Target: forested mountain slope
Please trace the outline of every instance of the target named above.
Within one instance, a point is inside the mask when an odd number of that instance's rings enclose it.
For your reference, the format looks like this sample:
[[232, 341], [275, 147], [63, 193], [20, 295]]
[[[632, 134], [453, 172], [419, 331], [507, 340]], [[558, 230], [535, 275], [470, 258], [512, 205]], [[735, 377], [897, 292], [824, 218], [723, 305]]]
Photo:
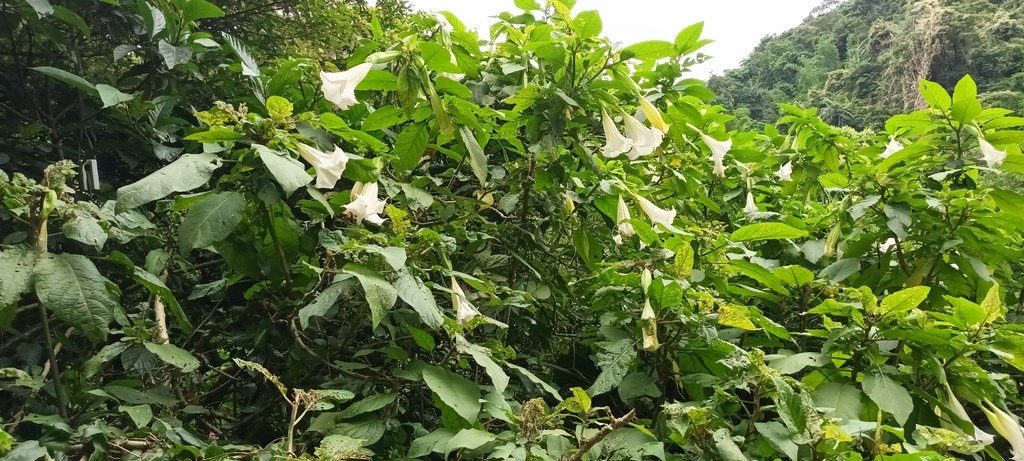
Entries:
[[777, 102], [792, 101], [819, 108], [824, 119], [831, 123], [859, 128], [877, 126], [892, 114], [924, 106], [917, 89], [920, 78], [937, 81], [950, 90], [964, 74], [970, 74], [978, 83], [984, 103], [1020, 110], [1024, 108], [1024, 0], [849, 0], [842, 2], [831, 0], [823, 4], [824, 13], [811, 16], [801, 25], [778, 36], [766, 38], [739, 68], [711, 79], [710, 85], [723, 105], [735, 110], [741, 123], [773, 123], [778, 117]]

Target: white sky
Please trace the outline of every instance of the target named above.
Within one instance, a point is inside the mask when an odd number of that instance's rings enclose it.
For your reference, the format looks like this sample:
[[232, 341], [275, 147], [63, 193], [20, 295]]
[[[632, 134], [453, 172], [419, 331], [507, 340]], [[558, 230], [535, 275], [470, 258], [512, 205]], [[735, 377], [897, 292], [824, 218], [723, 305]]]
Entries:
[[[646, 40], [659, 39], [671, 41], [684, 26], [704, 20], [705, 24], [703, 37], [716, 40], [701, 51], [714, 57], [695, 71], [695, 77], [704, 78], [713, 73], [720, 74], [725, 70], [736, 67], [766, 35], [781, 33], [799, 24], [821, 0], [578, 0], [573, 12], [597, 9], [601, 14], [604, 27], [603, 34], [624, 45]], [[415, 9], [437, 11], [446, 10], [455, 13], [468, 27], [477, 29], [484, 37], [493, 21], [491, 17], [502, 11], [519, 11], [511, 0], [410, 0]]]

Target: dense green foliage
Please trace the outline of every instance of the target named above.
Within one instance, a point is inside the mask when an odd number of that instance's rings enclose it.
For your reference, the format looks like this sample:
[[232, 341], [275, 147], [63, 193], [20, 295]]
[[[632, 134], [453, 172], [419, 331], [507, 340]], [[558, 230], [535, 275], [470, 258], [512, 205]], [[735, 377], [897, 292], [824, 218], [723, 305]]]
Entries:
[[765, 39], [740, 67], [710, 81], [722, 104], [735, 111], [741, 123], [774, 123], [780, 114], [777, 103], [791, 102], [817, 108], [825, 122], [841, 126], [878, 128], [892, 114], [924, 107], [916, 83], [922, 79], [932, 80], [951, 90], [962, 75], [971, 74], [979, 83], [980, 97], [984, 103], [1024, 111], [1024, 71], [1020, 64], [1024, 51], [1024, 2], [1017, 0], [832, 0], [822, 3], [827, 12], [810, 17], [801, 25], [780, 35]]
[[[919, 82], [926, 108], [891, 118], [879, 136], [827, 125], [811, 110], [783, 104], [780, 122], [758, 131], [729, 130], [730, 116], [701, 82], [683, 78], [705, 41], [698, 23], [674, 37], [617, 48], [604, 38], [598, 11], [571, 11], [572, 2], [517, 0], [518, 13], [502, 13], [483, 42], [450, 14], [397, 16], [366, 9], [366, 37], [280, 48], [250, 36], [205, 32], [224, 12], [204, 0], [104, 5], [106, 14], [128, 19], [154, 68], [121, 80], [105, 50], [80, 68], [71, 46], [53, 47], [28, 71], [32, 90], [7, 96], [40, 108], [70, 106], [72, 115], [20, 109], [0, 176], [0, 454], [10, 459], [297, 459], [700, 460], [1021, 459], [1024, 455], [1021, 384], [1024, 374], [1023, 196], [990, 180], [1024, 175], [1024, 118], [982, 104], [973, 78], [961, 78], [952, 94], [933, 82]], [[3, 11], [37, 33], [58, 29], [69, 13], [36, 0]], [[67, 45], [79, 38], [51, 32], [46, 40]], [[93, 190], [92, 158], [99, 160], [101, 188]], [[283, 21], [276, 12], [251, 21]], [[314, 21], [334, 22], [327, 8]]]

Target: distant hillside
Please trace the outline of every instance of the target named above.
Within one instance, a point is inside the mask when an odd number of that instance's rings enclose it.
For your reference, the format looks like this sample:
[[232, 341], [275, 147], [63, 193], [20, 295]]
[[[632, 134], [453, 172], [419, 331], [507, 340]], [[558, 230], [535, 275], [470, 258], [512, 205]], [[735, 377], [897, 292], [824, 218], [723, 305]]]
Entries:
[[719, 102], [738, 113], [740, 125], [771, 123], [778, 118], [778, 102], [791, 101], [819, 108], [824, 119], [830, 123], [858, 128], [878, 126], [892, 114], [922, 106], [917, 89], [921, 78], [939, 82], [950, 89], [965, 74], [971, 74], [977, 82], [984, 102], [1024, 112], [1024, 0], [826, 0], [803, 24], [780, 35], [766, 38], [738, 68], [710, 79], [710, 85], [717, 94]]

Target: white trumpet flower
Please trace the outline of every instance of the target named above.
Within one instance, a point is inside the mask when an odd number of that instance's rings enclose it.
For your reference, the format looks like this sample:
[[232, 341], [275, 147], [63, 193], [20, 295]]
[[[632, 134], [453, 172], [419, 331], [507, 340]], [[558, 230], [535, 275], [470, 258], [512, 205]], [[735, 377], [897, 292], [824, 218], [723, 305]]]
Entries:
[[[978, 427], [973, 425], [973, 422], [965, 409], [953, 393], [948, 383], [945, 386], [946, 392], [945, 401], [951, 413], [961, 420], [969, 422], [974, 426], [974, 434], [970, 436], [974, 442], [980, 443], [986, 445], [993, 443], [994, 436], [983, 431]], [[942, 419], [942, 426], [957, 433], [966, 435], [960, 428], [950, 423], [945, 419]], [[939, 415], [938, 407], [935, 414]]]
[[751, 214], [759, 212], [759, 209], [755, 201], [754, 196], [752, 192], [748, 190], [746, 198], [746, 204], [743, 210], [746, 214]]
[[886, 149], [880, 154], [880, 158], [884, 159], [888, 158], [904, 149], [904, 146], [899, 142], [895, 136], [891, 136], [890, 141], [886, 147]]
[[358, 225], [364, 220], [380, 226], [385, 219], [379, 215], [384, 212], [386, 202], [378, 199], [378, 185], [376, 182], [372, 183], [361, 183], [357, 182], [352, 188], [350, 203], [345, 206], [347, 216], [354, 219]]
[[711, 149], [713, 155], [709, 158], [714, 162], [714, 174], [720, 178], [725, 178], [725, 168], [724, 161], [727, 154], [731, 149], [732, 145], [732, 140], [720, 141], [713, 138], [701, 132], [700, 135], [705, 144]]
[[355, 89], [366, 76], [371, 69], [373, 65], [372, 63], [363, 63], [345, 71], [333, 73], [321, 72], [322, 88], [325, 98], [335, 104], [339, 109], [344, 110], [353, 105], [358, 103], [355, 94]]
[[644, 97], [639, 97], [641, 108], [647, 120], [651, 123], [652, 127], [660, 131], [665, 134], [667, 134], [670, 128], [669, 124], [665, 122], [661, 113], [655, 106]]
[[629, 237], [635, 235], [635, 230], [630, 222], [631, 216], [627, 205], [622, 196], [620, 194], [618, 198], [617, 212], [616, 217], [619, 235], [623, 237]]
[[1004, 411], [987, 400], [986, 399], [980, 407], [996, 431], [1010, 443], [1012, 452], [1012, 461], [1024, 461], [1024, 428], [1017, 421], [1015, 417]]
[[657, 334], [657, 319], [656, 314], [651, 306], [649, 298], [647, 298], [641, 315], [640, 322], [642, 332], [643, 344], [643, 349], [648, 352], [656, 352], [661, 346]]
[[982, 158], [989, 168], [998, 168], [1007, 157], [1007, 152], [996, 149], [993, 145], [983, 138], [978, 137], [980, 148], [983, 158]]
[[632, 142], [632, 147], [626, 155], [631, 160], [635, 160], [640, 157], [649, 155], [661, 145], [664, 135], [661, 131], [644, 126], [641, 122], [631, 115], [623, 114], [626, 126], [627, 135]]
[[623, 135], [616, 126], [610, 115], [602, 108], [602, 125], [603, 125], [606, 143], [602, 150], [602, 155], [607, 158], [615, 158], [622, 154], [630, 151], [633, 147], [633, 141]]
[[456, 321], [463, 326], [474, 318], [482, 314], [468, 301], [465, 293], [453, 275], [451, 278], [452, 304], [456, 314]]
[[348, 155], [339, 147], [335, 147], [334, 151], [330, 153], [326, 153], [305, 144], [298, 143], [298, 152], [302, 158], [312, 165], [316, 174], [315, 188], [330, 189], [334, 187], [344, 171], [349, 159]]
[[793, 165], [791, 160], [789, 162], [781, 166], [775, 174], [780, 181], [791, 181], [792, 179]]
[[666, 210], [659, 207], [642, 196], [636, 195], [635, 198], [642, 211], [644, 212], [653, 223], [662, 225], [668, 227], [672, 226], [676, 216], [676, 210], [672, 209]]

